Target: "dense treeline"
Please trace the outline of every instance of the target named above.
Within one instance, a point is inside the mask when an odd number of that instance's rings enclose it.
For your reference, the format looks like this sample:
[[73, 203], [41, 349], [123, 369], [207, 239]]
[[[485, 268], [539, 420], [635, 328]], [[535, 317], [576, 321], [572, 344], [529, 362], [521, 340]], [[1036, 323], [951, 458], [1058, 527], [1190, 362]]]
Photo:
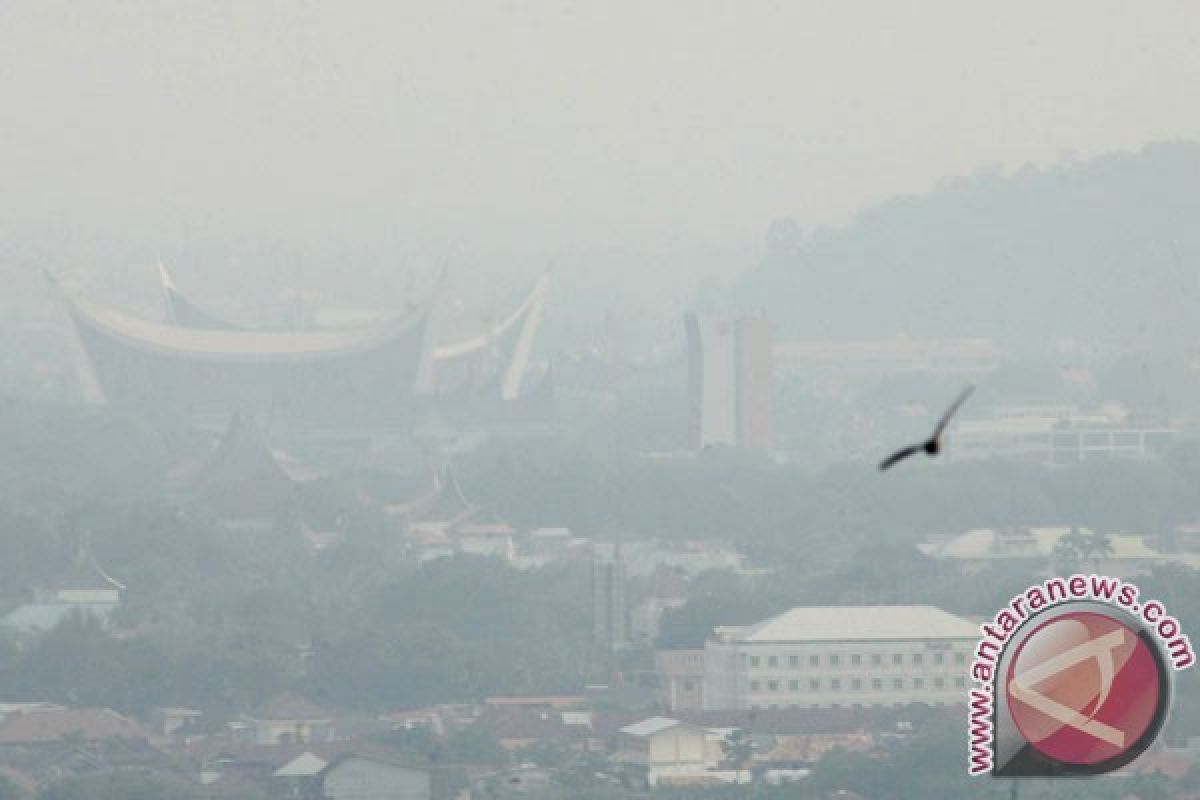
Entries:
[[[379, 514], [346, 512], [346, 494], [353, 494], [354, 475], [320, 486], [302, 500], [317, 521], [338, 520], [339, 545], [315, 552], [294, 519], [252, 528], [230, 528], [196, 508], [183, 506], [165, 489], [171, 442], [149, 426], [104, 409], [9, 403], [0, 421], [0, 546], [0, 600], [8, 610], [72, 571], [82, 541], [111, 574], [128, 586], [113, 624], [122, 636], [108, 636], [93, 620], [71, 619], [50, 634], [19, 643], [11, 632], [0, 634], [0, 681], [7, 695], [141, 712], [159, 704], [182, 704], [219, 712], [250, 709], [284, 690], [298, 691], [335, 708], [384, 708], [473, 699], [494, 693], [562, 691], [580, 686], [588, 670], [589, 603], [585, 566], [519, 572], [487, 558], [461, 558], [416, 565], [407, 559], [395, 528], [382, 525]], [[371, 492], [386, 488], [387, 474], [366, 476]]]
[[[368, 509], [342, 513], [356, 478], [343, 474], [307, 499], [322, 519], [340, 521], [341, 542], [315, 551], [292, 520], [253, 529], [232, 529], [194, 509], [180, 507], [163, 487], [170, 443], [147, 426], [101, 409], [10, 406], [1, 423], [6, 442], [0, 460], [0, 596], [8, 608], [70, 569], [84, 531], [99, 562], [129, 587], [114, 623], [124, 635], [110, 637], [88, 620], [71, 620], [49, 635], [22, 642], [0, 636], [0, 680], [12, 696], [143, 711], [157, 704], [191, 705], [217, 712], [245, 710], [286, 689], [338, 709], [403, 707], [504, 693], [572, 691], [592, 676], [589, 657], [590, 611], [586, 565], [560, 565], [522, 573], [487, 559], [456, 558], [416, 565], [406, 557], [396, 531]], [[920, 555], [912, 545], [930, 533], [955, 533], [976, 525], [1068, 524], [1159, 533], [1199, 517], [1200, 450], [1181, 444], [1162, 463], [1100, 463], [1059, 470], [1005, 463], [923, 464], [882, 477], [869, 465], [845, 465], [814, 473], [734, 451], [708, 450], [697, 458], [654, 459], [566, 440], [493, 445], [455, 464], [466, 494], [519, 526], [565, 525], [592, 537], [726, 538], [772, 569], [754, 578], [712, 573], [692, 581], [687, 605], [663, 619], [661, 644], [696, 646], [715, 624], [748, 623], [798, 604], [929, 602], [963, 614], [989, 614], [1029, 581], [1030, 569], [1019, 564], [973, 575]], [[1200, 618], [1200, 594], [1195, 572], [1162, 570], [1148, 580], [1184, 622]], [[388, 473], [370, 474], [372, 494], [387, 489]]]
[[568, 442], [541, 442], [522, 445], [498, 444], [462, 466], [461, 477], [470, 494], [517, 523], [562, 525], [602, 535], [658, 536], [675, 539], [718, 538], [735, 541], [750, 552], [778, 561], [840, 563], [860, 545], [909, 544], [933, 533], [958, 533], [971, 528], [1005, 525], [1081, 525], [1110, 532], [1123, 531], [1157, 534], [1176, 524], [1200, 519], [1200, 449], [1193, 443], [1179, 444], [1164, 461], [1094, 461], [1057, 469], [1015, 462], [913, 463], [910, 468], [880, 474], [870, 462], [840, 465], [817, 471], [780, 465], [748, 453], [712, 448], [694, 458], [660, 459]]

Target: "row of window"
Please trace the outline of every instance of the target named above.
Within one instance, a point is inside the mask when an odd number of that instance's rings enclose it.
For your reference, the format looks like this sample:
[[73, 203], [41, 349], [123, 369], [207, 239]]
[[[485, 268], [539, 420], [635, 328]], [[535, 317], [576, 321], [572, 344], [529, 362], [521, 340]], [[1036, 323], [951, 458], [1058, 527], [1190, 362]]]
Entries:
[[[770, 668], [778, 668], [786, 660], [787, 667], [796, 668], [801, 667], [801, 657], [797, 655], [783, 656], [772, 655], [764, 657], [750, 654], [748, 661], [751, 668], [765, 667]], [[837, 667], [843, 664], [841, 654], [830, 654], [824, 657], [824, 663], [821, 655], [815, 654], [807, 656], [808, 667], [819, 667], [824, 666]], [[937, 666], [947, 664], [947, 654], [940, 652], [930, 653], [930, 662]], [[925, 653], [911, 653], [906, 661], [910, 665], [919, 666], [925, 663]], [[866, 657], [861, 654], [850, 654], [847, 659], [850, 666], [862, 666]], [[895, 653], [890, 655], [890, 663], [896, 667], [906, 663], [905, 654]], [[869, 663], [873, 666], [883, 666], [885, 656], [877, 653], [869, 655]], [[960, 666], [966, 664], [966, 655], [960, 652], [953, 654], [953, 663]]]
[[[841, 691], [844, 685], [852, 691], [862, 691], [869, 682], [865, 679], [856, 677], [845, 680], [838, 678], [829, 678], [826, 685], [821, 679], [815, 678], [804, 681], [793, 679], [785, 680], [750, 680], [750, 692], [778, 692], [783, 691], [796, 692], [801, 690], [802, 683], [810, 692], [817, 692], [826, 689], [833, 691]], [[887, 685], [892, 690], [901, 690], [908, 689], [921, 690], [926, 688], [927, 680], [921, 677], [906, 679], [901, 676], [888, 679], [878, 678], [869, 679], [870, 690], [883, 691]], [[946, 677], [935, 677], [928, 681], [929, 685], [936, 690], [944, 690], [948, 684]], [[965, 678], [960, 676], [953, 679], [953, 686], [958, 689], [964, 689], [966, 685]]]
[[[756, 711], [763, 710], [798, 709], [805, 707], [800, 704], [793, 703], [784, 705], [776, 704], [763, 705], [757, 704], [749, 704], [748, 709]], [[856, 710], [861, 710], [865, 708], [880, 709], [887, 707], [894, 708], [904, 708], [908, 704], [901, 702], [887, 704], [875, 702], [868, 705], [861, 703], [855, 703], [847, 707]], [[818, 710], [822, 708], [839, 709], [843, 708], [842, 704], [834, 702], [827, 705], [818, 703], [807, 704], [807, 708], [811, 710]], [[943, 707], [947, 705], [944, 701], [936, 700], [930, 703], [936, 707]]]

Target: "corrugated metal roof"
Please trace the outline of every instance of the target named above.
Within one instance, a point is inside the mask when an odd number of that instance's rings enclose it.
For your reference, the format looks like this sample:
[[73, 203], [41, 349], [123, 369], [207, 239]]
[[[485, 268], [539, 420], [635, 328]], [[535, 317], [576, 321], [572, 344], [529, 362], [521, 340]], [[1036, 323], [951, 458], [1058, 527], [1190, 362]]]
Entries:
[[289, 762], [274, 772], [274, 777], [311, 777], [317, 775], [327, 766], [328, 762], [311, 752], [306, 751]]
[[687, 724], [674, 719], [656, 716], [641, 721], [621, 728], [620, 732], [626, 734], [640, 737], [651, 736], [674, 727]]

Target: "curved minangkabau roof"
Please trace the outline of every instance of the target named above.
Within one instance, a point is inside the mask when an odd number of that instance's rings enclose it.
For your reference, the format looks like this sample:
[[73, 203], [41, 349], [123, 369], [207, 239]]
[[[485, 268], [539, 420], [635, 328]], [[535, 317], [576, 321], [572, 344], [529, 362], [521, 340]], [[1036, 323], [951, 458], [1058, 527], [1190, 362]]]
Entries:
[[188, 328], [157, 323], [134, 317], [101, 305], [76, 298], [70, 298], [70, 311], [76, 323], [113, 338], [130, 347], [172, 355], [181, 355], [205, 360], [254, 362], [302, 360], [335, 356], [368, 350], [408, 332], [425, 322], [427, 315], [424, 311], [365, 328], [346, 331], [285, 331], [227, 330]]
[[532, 313], [540, 316], [548, 283], [548, 276], [543, 275], [536, 283], [526, 298], [510, 315], [487, 331], [460, 341], [436, 346], [433, 352], [434, 359], [445, 361], [467, 356], [480, 352], [501, 338], [522, 320]]
[[[527, 349], [541, 317], [549, 278], [544, 274], [534, 285], [527, 296], [510, 314], [497, 324], [476, 335], [457, 341], [436, 345], [431, 355], [434, 362], [450, 362], [480, 354], [511, 332], [524, 320], [530, 333], [517, 339], [517, 350]], [[159, 274], [169, 322], [175, 327], [208, 330], [243, 331], [249, 330], [225, 321], [206, 311], [190, 300], [177, 288], [164, 266], [159, 263]], [[511, 385], [514, 380], [505, 375], [505, 382]], [[521, 338], [527, 343], [521, 347]]]
[[172, 323], [180, 327], [216, 330], [241, 330], [241, 326], [234, 325], [206, 311], [186, 297], [176, 286], [167, 271], [165, 265], [160, 262], [158, 267], [168, 322]]

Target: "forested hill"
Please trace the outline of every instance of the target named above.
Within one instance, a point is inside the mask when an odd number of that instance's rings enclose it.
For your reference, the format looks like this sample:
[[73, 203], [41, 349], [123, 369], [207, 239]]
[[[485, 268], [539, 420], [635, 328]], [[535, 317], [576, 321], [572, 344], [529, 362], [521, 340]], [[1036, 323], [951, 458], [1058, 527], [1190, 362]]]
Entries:
[[1116, 154], [1039, 170], [1030, 167], [1007, 175], [997, 169], [946, 182], [925, 196], [892, 199], [864, 213], [845, 229], [810, 231], [785, 222], [772, 225], [762, 266], [746, 275], [735, 293], [746, 312], [764, 308], [786, 337], [859, 339], [907, 333], [914, 336], [991, 336], [1008, 345], [1041, 347], [1064, 337], [1117, 348], [1186, 347], [1200, 336], [1200, 142], [1154, 144], [1135, 154]]

